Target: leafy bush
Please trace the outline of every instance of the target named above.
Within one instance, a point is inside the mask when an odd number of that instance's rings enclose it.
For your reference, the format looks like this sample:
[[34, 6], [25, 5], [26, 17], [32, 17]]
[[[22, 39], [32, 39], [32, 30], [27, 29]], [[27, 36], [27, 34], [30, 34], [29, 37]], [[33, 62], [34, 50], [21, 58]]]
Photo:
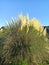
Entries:
[[29, 65], [26, 60], [21, 61], [13, 62], [8, 62], [7, 65]]

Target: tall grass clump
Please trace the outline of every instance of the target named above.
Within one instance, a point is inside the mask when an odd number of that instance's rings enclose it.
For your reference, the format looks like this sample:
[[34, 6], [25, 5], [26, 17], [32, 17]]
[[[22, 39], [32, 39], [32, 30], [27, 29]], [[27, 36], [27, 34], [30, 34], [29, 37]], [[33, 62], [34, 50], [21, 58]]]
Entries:
[[19, 16], [19, 20], [16, 21], [16, 23], [14, 19], [12, 19], [12, 24], [7, 23], [7, 32], [8, 30], [7, 34], [8, 33], [7, 37], [4, 42], [3, 45], [3, 53], [2, 54], [5, 59], [4, 63], [15, 62], [21, 62], [26, 60], [26, 62], [30, 65], [34, 65], [39, 63], [48, 58], [48, 54], [47, 49], [48, 44], [46, 38], [47, 40], [46, 35], [46, 29], [43, 28], [39, 22], [39, 21], [34, 18], [35, 19], [30, 20], [28, 16], [28, 15], [24, 17], [20, 14]]

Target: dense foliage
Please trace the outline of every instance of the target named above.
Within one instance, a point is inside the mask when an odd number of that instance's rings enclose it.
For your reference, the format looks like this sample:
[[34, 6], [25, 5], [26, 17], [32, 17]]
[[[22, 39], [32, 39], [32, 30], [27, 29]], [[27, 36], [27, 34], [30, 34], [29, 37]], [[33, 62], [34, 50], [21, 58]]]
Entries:
[[37, 65], [37, 64], [41, 65], [43, 62], [43, 65], [44, 65], [43, 61], [44, 63], [49, 57], [48, 58], [49, 52], [48, 46], [49, 48], [48, 40], [46, 36], [46, 29], [43, 28], [39, 22], [39, 21], [34, 18], [35, 19], [29, 20], [28, 14], [26, 17], [23, 17], [21, 14], [19, 17], [19, 20], [16, 21], [16, 23], [14, 19], [12, 19], [12, 24], [9, 24], [7, 21], [7, 27], [6, 25], [5, 29], [2, 30], [1, 28], [0, 33], [1, 40], [0, 38], [1, 41], [0, 42], [3, 43], [1, 47], [2, 49], [2, 54], [0, 51], [1, 58], [1, 62], [0, 63], [6, 64], [9, 65], [13, 65], [11, 64], [16, 65]]

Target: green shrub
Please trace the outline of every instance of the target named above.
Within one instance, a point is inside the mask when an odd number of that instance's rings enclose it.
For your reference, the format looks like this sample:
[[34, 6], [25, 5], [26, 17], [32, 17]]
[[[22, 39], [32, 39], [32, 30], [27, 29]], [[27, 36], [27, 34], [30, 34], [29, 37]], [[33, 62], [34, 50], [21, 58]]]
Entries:
[[7, 65], [29, 65], [26, 60], [21, 61], [13, 62], [8, 62]]
[[[32, 23], [32, 21], [30, 20], [27, 19], [29, 18], [25, 19], [21, 17], [18, 22], [14, 23], [16, 24], [10, 24], [12, 25], [8, 24], [7, 31], [8, 34], [7, 37], [4, 42], [3, 49], [3, 54], [2, 52], [3, 56], [4, 58], [5, 56], [5, 63], [9, 62], [12, 61], [10, 62], [15, 62], [20, 61], [18, 62], [22, 61], [24, 62], [21, 63], [23, 64], [24, 63], [25, 65], [25, 61], [22, 60], [26, 60], [25, 59], [28, 61], [29, 65], [33, 65], [37, 64], [41, 62], [45, 59], [48, 58], [48, 53], [46, 48], [48, 45], [47, 41], [46, 40], [46, 35], [44, 34], [43, 36], [43, 32], [45, 32], [41, 26], [41, 25], [38, 26], [37, 27], [36, 24], [34, 25], [33, 26], [33, 22], [34, 22], [37, 23], [37, 24], [38, 25], [38, 23], [38, 22], [34, 21], [34, 19]], [[39, 27], [40, 26], [41, 30], [37, 28], [39, 28]], [[28, 23], [26, 22], [30, 22]], [[41, 31], [42, 29], [42, 33]], [[30, 23], [31, 22], [31, 25]]]

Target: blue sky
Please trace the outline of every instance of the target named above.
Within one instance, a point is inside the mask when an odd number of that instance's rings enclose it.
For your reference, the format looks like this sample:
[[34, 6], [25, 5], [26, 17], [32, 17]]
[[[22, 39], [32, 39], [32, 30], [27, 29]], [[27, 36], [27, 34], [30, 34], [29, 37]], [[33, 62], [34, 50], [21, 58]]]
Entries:
[[7, 19], [10, 23], [11, 22], [11, 18], [14, 17], [16, 17], [16, 19], [21, 12], [22, 12], [23, 16], [24, 16], [28, 13], [31, 20], [33, 17], [34, 17], [38, 19], [41, 23], [43, 25], [49, 25], [49, 0], [0, 0], [0, 27], [6, 25], [6, 21]]

